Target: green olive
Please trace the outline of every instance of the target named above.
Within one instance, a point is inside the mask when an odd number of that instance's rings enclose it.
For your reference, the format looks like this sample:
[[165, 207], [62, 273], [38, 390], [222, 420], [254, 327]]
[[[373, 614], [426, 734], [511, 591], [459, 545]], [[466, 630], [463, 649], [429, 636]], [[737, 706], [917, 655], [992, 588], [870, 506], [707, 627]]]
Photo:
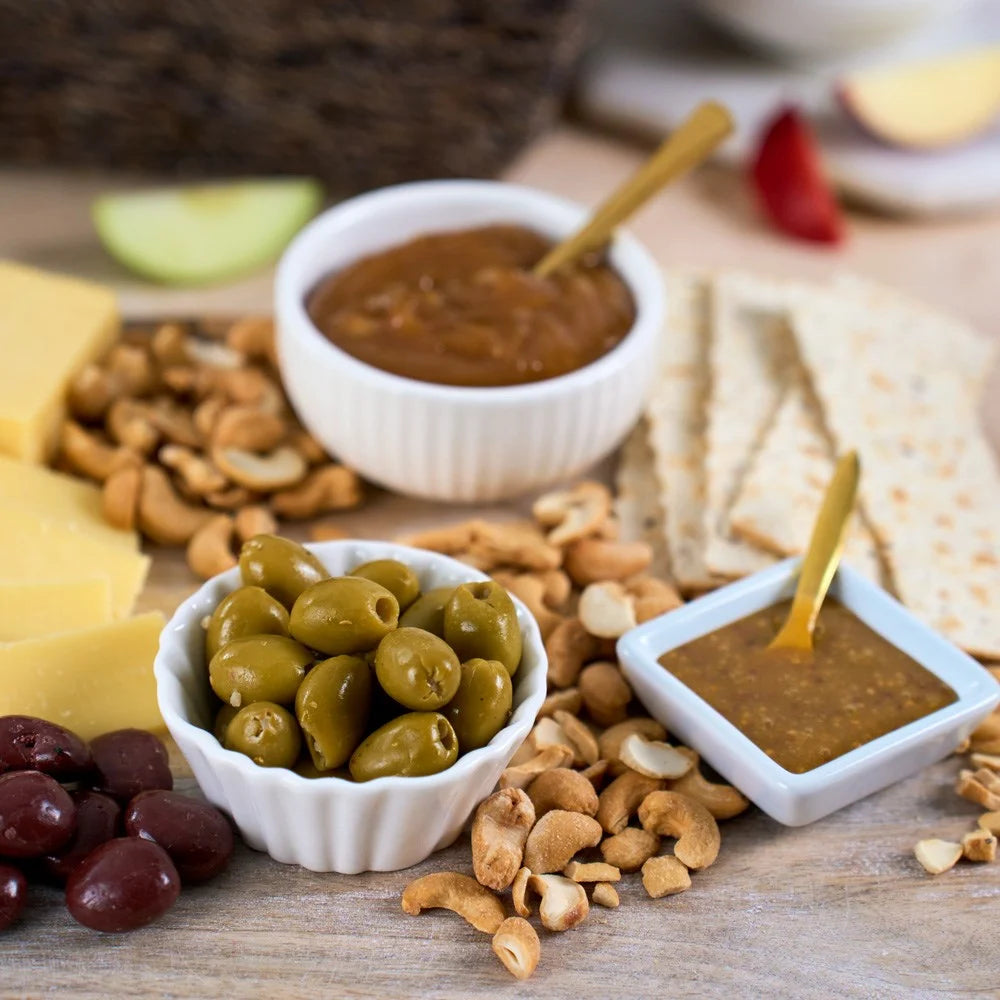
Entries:
[[444, 587], [431, 590], [418, 597], [400, 617], [399, 622], [400, 627], [414, 627], [422, 629], [440, 637], [444, 635], [444, 607], [454, 591], [454, 587]]
[[339, 768], [334, 770], [326, 771], [317, 768], [311, 757], [303, 757], [295, 765], [293, 769], [296, 773], [303, 777], [311, 779], [326, 777], [340, 777], [350, 780], [350, 775], [346, 768]]
[[243, 584], [261, 587], [290, 610], [297, 597], [308, 587], [329, 577], [329, 573], [315, 556], [298, 543], [275, 535], [260, 534], [243, 543], [238, 561]]
[[420, 583], [414, 572], [405, 564], [395, 559], [384, 559], [367, 562], [351, 570], [348, 575], [372, 580], [389, 590], [397, 599], [401, 612], [410, 606], [420, 596]]
[[238, 708], [253, 702], [264, 701], [290, 705], [294, 702], [297, 690], [314, 658], [309, 650], [295, 640], [284, 636], [264, 635], [237, 639], [223, 647], [212, 659], [209, 666], [209, 675], [212, 688], [221, 700]]
[[505, 589], [493, 580], [460, 585], [455, 589], [444, 610], [444, 639], [454, 650], [462, 662], [477, 658], [500, 661], [512, 676], [516, 673], [522, 655], [522, 638], [515, 606]]
[[230, 721], [235, 717], [239, 709], [227, 703], [221, 706], [216, 715], [213, 727], [213, 732], [220, 744], [224, 743], [226, 730]]
[[366, 734], [371, 704], [372, 687], [371, 672], [367, 663], [359, 657], [343, 655], [322, 661], [312, 668], [299, 687], [295, 700], [296, 716], [305, 737], [306, 746], [317, 769], [329, 771], [345, 763]]
[[301, 747], [301, 735], [295, 718], [285, 707], [266, 701], [260, 701], [245, 706], [232, 719], [226, 730], [225, 745], [227, 749], [243, 753], [260, 766], [291, 768], [298, 758]]
[[352, 754], [349, 766], [352, 777], [359, 782], [390, 775], [411, 776], [429, 775], [445, 770], [456, 761], [458, 753], [458, 742], [452, 726], [444, 716], [435, 712], [411, 712], [403, 715], [387, 723], [369, 735]]
[[294, 603], [290, 618], [290, 634], [305, 645], [331, 656], [363, 652], [374, 648], [383, 637], [397, 626], [399, 606], [394, 594], [375, 582], [359, 577], [338, 577], [317, 583], [305, 590]]
[[234, 639], [263, 634], [287, 635], [289, 616], [285, 607], [262, 588], [255, 586], [243, 586], [227, 595], [217, 606], [210, 619], [206, 634], [206, 656], [209, 661], [221, 647]]
[[378, 682], [386, 693], [398, 703], [411, 710], [434, 710], [448, 703], [454, 696], [459, 686], [461, 671], [459, 660], [451, 648], [439, 637], [417, 628], [399, 628], [385, 636], [377, 647], [375, 665]]
[[461, 665], [461, 679], [457, 692], [441, 712], [452, 723], [462, 753], [485, 746], [506, 724], [510, 717], [512, 704], [512, 683], [505, 666], [498, 661], [478, 658], [467, 661]]

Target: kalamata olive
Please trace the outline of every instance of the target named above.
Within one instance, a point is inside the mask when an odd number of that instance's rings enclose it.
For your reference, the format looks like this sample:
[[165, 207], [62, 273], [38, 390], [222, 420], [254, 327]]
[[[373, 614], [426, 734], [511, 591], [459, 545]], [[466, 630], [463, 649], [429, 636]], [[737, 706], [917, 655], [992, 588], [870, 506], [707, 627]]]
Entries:
[[71, 915], [81, 924], [95, 930], [107, 932], [129, 931], [148, 924], [162, 916], [175, 902], [180, 892], [181, 884], [178, 872], [166, 851], [159, 845], [145, 839], [126, 837], [112, 840], [95, 849], [72, 873], [66, 885], [66, 905]]
[[72, 781], [85, 775], [92, 766], [91, 752], [86, 743], [67, 729], [41, 719], [20, 715], [0, 716], [0, 773], [13, 770], [37, 770], [63, 781]]
[[15, 771], [0, 776], [0, 856], [20, 858], [37, 857], [57, 850], [68, 842], [73, 832], [75, 823], [75, 806], [69, 794], [51, 777], [36, 771]]
[[0, 864], [0, 931], [5, 930], [16, 921], [24, 908], [27, 896], [27, 880], [20, 870], [12, 866]]
[[76, 867], [97, 847], [116, 836], [119, 831], [121, 808], [115, 800], [101, 793], [88, 790], [79, 790], [69, 793], [76, 807], [76, 823], [73, 835], [64, 847], [57, 852], [46, 855], [41, 862], [42, 868], [50, 877], [59, 882], [65, 882]]
[[173, 779], [169, 768], [167, 752], [161, 741], [149, 732], [136, 729], [123, 729], [99, 736], [90, 743], [96, 772], [95, 789], [121, 800], [128, 800], [142, 791], [154, 789], [170, 790], [173, 786]]
[[128, 805], [125, 815], [125, 830], [131, 836], [153, 841], [165, 849], [174, 863], [184, 883], [197, 883], [207, 881], [225, 869], [233, 852], [234, 840], [232, 829], [224, 815], [208, 803], [170, 791], [146, 791], [135, 797]]

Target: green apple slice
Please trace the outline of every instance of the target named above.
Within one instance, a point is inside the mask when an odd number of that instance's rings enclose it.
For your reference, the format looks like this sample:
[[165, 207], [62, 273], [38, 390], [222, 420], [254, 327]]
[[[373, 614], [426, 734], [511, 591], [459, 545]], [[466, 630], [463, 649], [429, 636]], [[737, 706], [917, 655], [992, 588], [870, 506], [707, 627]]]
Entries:
[[99, 235], [107, 251], [126, 267], [150, 279], [166, 284], [197, 285], [217, 282], [262, 266], [275, 259], [294, 234], [315, 214], [322, 201], [322, 188], [315, 180], [298, 178], [248, 181], [103, 195], [93, 204], [93, 217]]

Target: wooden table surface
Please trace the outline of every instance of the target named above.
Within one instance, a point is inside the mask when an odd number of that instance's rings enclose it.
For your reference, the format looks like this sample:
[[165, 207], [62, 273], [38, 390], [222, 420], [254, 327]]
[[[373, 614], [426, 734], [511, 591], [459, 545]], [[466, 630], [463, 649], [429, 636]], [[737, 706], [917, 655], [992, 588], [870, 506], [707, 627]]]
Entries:
[[[100, 937], [72, 922], [55, 890], [38, 891], [24, 920], [0, 939], [0, 996], [345, 997], [472, 997], [506, 995], [561, 997], [992, 997], [1000, 996], [1000, 865], [962, 865], [937, 879], [926, 876], [911, 856], [914, 841], [929, 836], [959, 839], [980, 811], [952, 793], [957, 757], [804, 829], [786, 829], [754, 810], [724, 825], [721, 859], [682, 895], [651, 901], [634, 877], [627, 877], [618, 911], [594, 908], [584, 926], [562, 935], [542, 932], [542, 959], [533, 979], [519, 985], [499, 966], [486, 937], [443, 910], [409, 918], [399, 908], [399, 893], [412, 877], [438, 869], [470, 870], [467, 838], [409, 872], [348, 877], [312, 874], [240, 847], [227, 874], [208, 886], [184, 892], [178, 904], [157, 925], [128, 935]], [[736, 267], [820, 279], [842, 268], [887, 281], [968, 319], [993, 336], [1000, 336], [996, 291], [1000, 278], [1000, 216], [915, 223], [852, 214], [851, 243], [834, 253], [789, 243], [760, 226], [740, 178], [714, 167], [680, 184], [645, 211], [633, 227], [665, 264]], [[113, 283], [129, 316], [244, 313], [269, 309], [270, 275], [207, 291], [169, 291], [140, 285], [104, 258], [91, 233], [86, 210], [91, 195], [128, 179], [0, 171], [0, 254]], [[639, 161], [642, 150], [566, 128], [541, 141], [509, 171], [511, 178], [593, 203]], [[363, 510], [344, 515], [344, 529], [363, 537], [389, 537], [414, 528], [468, 516], [468, 508], [444, 507], [377, 493]], [[195, 586], [176, 553], [158, 552], [140, 607], [170, 610]], [[983, 415], [992, 439], [1000, 444], [1000, 371], [994, 371]], [[179, 788], [194, 787], [178, 760]], [[517, 504], [483, 511], [509, 517]]]

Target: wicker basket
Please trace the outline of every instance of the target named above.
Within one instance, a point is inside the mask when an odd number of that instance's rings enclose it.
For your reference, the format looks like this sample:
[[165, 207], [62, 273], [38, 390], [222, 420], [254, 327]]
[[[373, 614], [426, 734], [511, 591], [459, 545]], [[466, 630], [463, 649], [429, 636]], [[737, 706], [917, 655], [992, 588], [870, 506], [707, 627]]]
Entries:
[[322, 177], [338, 194], [405, 180], [441, 176], [487, 176], [497, 171], [553, 118], [585, 39], [589, 0], [135, 0], [0, 0], [0, 158], [25, 163], [88, 165], [189, 175], [300, 173]]

